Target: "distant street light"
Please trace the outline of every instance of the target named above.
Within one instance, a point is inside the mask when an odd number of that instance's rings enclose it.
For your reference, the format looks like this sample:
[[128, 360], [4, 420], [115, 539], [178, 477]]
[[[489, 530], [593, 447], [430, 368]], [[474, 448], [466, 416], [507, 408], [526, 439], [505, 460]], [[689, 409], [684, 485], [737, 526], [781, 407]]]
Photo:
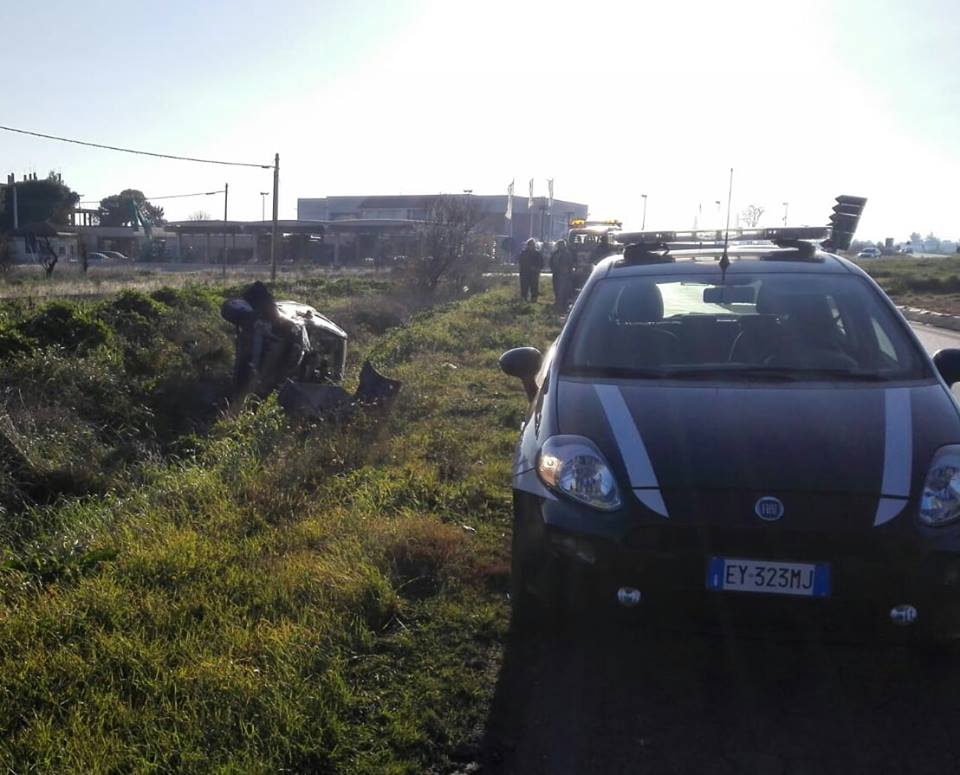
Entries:
[[265, 197], [269, 195], [270, 192], [260, 192], [261, 200], [261, 221], [265, 221]]
[[643, 210], [641, 230], [642, 232], [645, 228], [645, 224], [647, 211], [647, 201], [648, 195], [642, 193], [643, 205]]
[[783, 224], [785, 228], [787, 226], [788, 218], [788, 214], [789, 202], [783, 202], [784, 209]]

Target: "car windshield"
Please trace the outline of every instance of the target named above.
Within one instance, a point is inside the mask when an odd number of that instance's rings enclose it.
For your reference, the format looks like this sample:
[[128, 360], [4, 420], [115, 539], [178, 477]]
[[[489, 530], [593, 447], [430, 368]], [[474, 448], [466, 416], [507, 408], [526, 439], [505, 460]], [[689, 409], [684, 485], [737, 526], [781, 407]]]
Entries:
[[856, 276], [777, 273], [731, 276], [721, 285], [716, 275], [692, 278], [635, 276], [605, 279], [597, 283], [577, 320], [564, 360], [565, 373], [617, 376], [742, 379], [746, 378], [795, 379], [905, 380], [927, 378], [928, 370], [902, 324], [866, 281]]

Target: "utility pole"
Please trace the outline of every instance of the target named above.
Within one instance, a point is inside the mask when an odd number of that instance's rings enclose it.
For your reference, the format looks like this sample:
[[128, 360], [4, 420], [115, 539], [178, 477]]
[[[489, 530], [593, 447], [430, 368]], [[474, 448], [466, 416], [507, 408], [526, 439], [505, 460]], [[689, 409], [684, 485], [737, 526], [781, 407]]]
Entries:
[[647, 210], [647, 200], [648, 196], [646, 194], [642, 194], [641, 196], [643, 200], [643, 209], [641, 231], [645, 230], [645, 225]]
[[226, 277], [227, 245], [227, 230], [228, 208], [228, 192], [229, 184], [225, 182], [224, 193], [224, 210], [223, 243], [222, 270], [222, 276]]
[[18, 191], [15, 181], [12, 185], [13, 213], [13, 225], [14, 229], [19, 229], [18, 197]]
[[271, 192], [260, 192], [261, 200], [261, 221], [265, 221], [265, 197]]
[[785, 228], [787, 226], [789, 202], [783, 202], [784, 209], [783, 224]]
[[275, 281], [277, 269], [278, 213], [279, 160], [279, 153], [275, 153], [273, 189], [272, 218], [271, 257], [271, 281]]

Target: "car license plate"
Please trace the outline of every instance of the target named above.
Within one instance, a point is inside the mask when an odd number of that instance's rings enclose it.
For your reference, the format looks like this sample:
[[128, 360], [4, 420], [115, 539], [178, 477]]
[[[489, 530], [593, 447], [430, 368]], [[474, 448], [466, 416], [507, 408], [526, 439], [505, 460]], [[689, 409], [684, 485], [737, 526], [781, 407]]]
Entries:
[[717, 590], [815, 597], [826, 597], [830, 595], [831, 581], [830, 566], [822, 563], [815, 564], [714, 557], [709, 560], [706, 583], [708, 589]]

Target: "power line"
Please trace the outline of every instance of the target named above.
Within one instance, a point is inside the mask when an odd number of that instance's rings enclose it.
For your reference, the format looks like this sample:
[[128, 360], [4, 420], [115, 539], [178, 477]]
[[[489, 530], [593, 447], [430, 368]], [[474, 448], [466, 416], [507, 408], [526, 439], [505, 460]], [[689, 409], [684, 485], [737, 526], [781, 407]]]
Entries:
[[185, 194], [171, 195], [152, 197], [144, 197], [151, 201], [167, 199], [185, 198], [199, 196], [204, 196], [220, 194], [224, 193], [224, 190], [221, 190], [205, 192], [201, 192], [190, 194]]
[[[183, 198], [214, 195], [225, 193], [222, 189], [221, 190], [183, 194], [159, 196], [144, 196], [145, 200], [152, 201]], [[102, 200], [84, 200], [78, 203], [80, 204], [99, 204]]]
[[151, 152], [90, 142], [5, 126], [0, 125], [0, 130], [85, 146], [145, 156], [218, 165], [246, 167], [265, 169], [272, 169], [274, 165], [254, 163], [238, 162], [207, 159]]

